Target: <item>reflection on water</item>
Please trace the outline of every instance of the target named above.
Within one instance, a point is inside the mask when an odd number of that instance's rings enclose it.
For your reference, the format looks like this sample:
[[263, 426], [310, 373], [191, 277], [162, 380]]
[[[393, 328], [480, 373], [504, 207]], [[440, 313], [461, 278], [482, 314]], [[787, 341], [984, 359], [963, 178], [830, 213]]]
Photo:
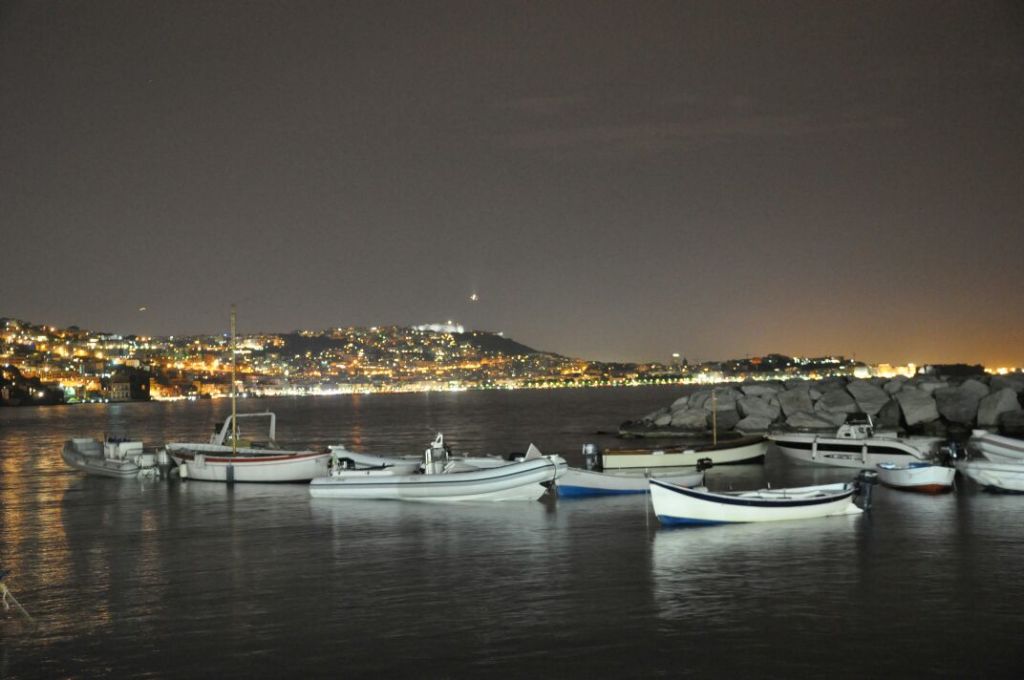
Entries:
[[[613, 677], [701, 675], [792, 676], [801, 672], [841, 676], [938, 674], [1008, 676], [1017, 670], [1016, 632], [1021, 627], [1020, 547], [1024, 538], [1024, 497], [994, 496], [974, 490], [934, 498], [877, 489], [871, 514], [767, 525], [661, 530], [644, 495], [521, 503], [435, 505], [310, 499], [306, 485], [240, 485], [89, 478], [63, 467], [57, 452], [66, 437], [119, 432], [151, 442], [203, 438], [226, 416], [226, 402], [104, 405], [45, 409], [0, 409], [0, 564], [12, 570], [10, 586], [41, 625], [36, 635], [23, 634], [4, 613], [0, 677], [197, 677], [364, 676]], [[298, 445], [345, 443], [368, 451], [420, 451], [436, 430], [445, 432], [458, 450], [482, 454], [523, 450], [530, 441], [579, 465], [582, 441], [611, 445], [593, 432], [672, 401], [673, 390], [593, 390], [587, 391], [380, 395], [347, 398], [259, 400], [243, 410], [273, 409], [278, 414], [281, 440]], [[851, 471], [792, 466], [770, 452], [767, 463], [709, 470], [708, 485], [718, 489], [808, 484], [850, 479]]]

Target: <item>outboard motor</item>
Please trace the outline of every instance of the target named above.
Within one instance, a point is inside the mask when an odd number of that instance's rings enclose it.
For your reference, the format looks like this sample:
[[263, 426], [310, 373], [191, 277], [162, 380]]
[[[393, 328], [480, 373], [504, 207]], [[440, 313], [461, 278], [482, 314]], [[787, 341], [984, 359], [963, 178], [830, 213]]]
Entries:
[[938, 458], [941, 465], [952, 467], [957, 461], [966, 459], [966, 452], [960, 444], [954, 440], [950, 440], [946, 445], [942, 446], [939, 450]]
[[862, 497], [861, 504], [861, 508], [866, 511], [871, 509], [873, 488], [878, 482], [878, 473], [873, 470], [869, 470], [865, 469], [860, 472], [856, 479], [856, 493]]
[[582, 452], [585, 469], [598, 471], [602, 470], [603, 466], [599, 449], [595, 443], [585, 443], [582, 448]]

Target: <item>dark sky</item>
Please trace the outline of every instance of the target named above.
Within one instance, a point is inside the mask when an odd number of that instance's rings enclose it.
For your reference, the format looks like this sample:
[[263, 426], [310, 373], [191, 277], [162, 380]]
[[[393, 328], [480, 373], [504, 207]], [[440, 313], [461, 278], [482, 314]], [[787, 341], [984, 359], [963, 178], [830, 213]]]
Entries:
[[700, 360], [779, 352], [798, 355], [840, 353], [871, 361], [1024, 363], [1024, 2], [534, 2], [529, 3], [73, 1], [0, 3], [0, 316], [128, 333], [175, 334], [223, 331], [236, 301], [242, 332], [456, 320], [469, 327], [496, 330], [538, 348], [589, 359], [668, 360], [673, 351]]

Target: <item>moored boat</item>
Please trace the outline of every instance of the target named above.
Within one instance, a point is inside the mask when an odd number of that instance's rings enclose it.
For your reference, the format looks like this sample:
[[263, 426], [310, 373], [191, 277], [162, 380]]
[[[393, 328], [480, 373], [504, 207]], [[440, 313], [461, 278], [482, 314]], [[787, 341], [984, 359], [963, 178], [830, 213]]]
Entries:
[[[644, 494], [649, 492], [649, 477], [644, 474], [624, 472], [605, 472], [569, 467], [557, 482], [558, 496], [563, 497], [586, 497], [607, 495]], [[670, 474], [658, 474], [657, 479], [681, 486], [691, 487], [703, 484], [704, 474], [701, 470]]]
[[995, 491], [1019, 493], [1024, 493], [1024, 464], [1016, 463], [1004, 463], [976, 460], [957, 463], [957, 469], [966, 476], [987, 489]]
[[664, 467], [696, 467], [701, 460], [707, 459], [714, 465], [721, 465], [763, 462], [768, 443], [763, 436], [757, 435], [722, 441], [702, 446], [649, 449], [608, 449], [601, 451], [598, 466], [604, 469], [642, 469]]
[[871, 468], [886, 462], [901, 464], [934, 458], [944, 440], [937, 437], [901, 437], [893, 433], [875, 432], [869, 416], [867, 423], [847, 423], [840, 426], [833, 435], [810, 432], [773, 432], [767, 436], [786, 457], [797, 462], [858, 469]]
[[729, 492], [712, 492], [702, 488], [689, 489], [656, 479], [650, 479], [651, 502], [659, 522], [664, 525], [703, 525], [807, 519], [841, 515], [860, 514], [863, 510], [852, 502], [858, 489], [855, 483], [841, 483], [802, 487]]
[[942, 493], [952, 490], [956, 469], [952, 467], [936, 465], [921, 461], [914, 461], [903, 464], [885, 462], [877, 465], [879, 480], [883, 485], [896, 489], [929, 493]]
[[90, 438], [73, 438], [65, 442], [61, 452], [62, 458], [69, 466], [89, 474], [117, 478], [130, 478], [142, 476], [158, 476], [161, 462], [167, 467], [171, 463], [158, 450], [145, 448], [142, 442], [112, 437], [106, 437], [103, 442]]
[[[397, 472], [411, 473], [420, 468], [423, 462], [423, 456], [387, 456], [353, 451], [342, 445], [332, 445], [328, 447], [335, 459], [354, 469], [393, 468]], [[432, 455], [435, 459], [443, 455], [449, 462], [453, 462], [466, 470], [501, 466], [511, 462], [498, 456], [461, 456], [453, 455], [442, 433], [437, 433], [431, 447], [434, 451]]]
[[538, 500], [548, 490], [547, 485], [557, 480], [566, 471], [567, 463], [558, 455], [544, 456], [532, 445], [524, 459], [495, 467], [456, 471], [457, 464], [443, 457], [436, 459], [431, 456], [432, 449], [426, 449], [421, 472], [410, 474], [387, 468], [373, 469], [347, 469], [339, 465], [333, 465], [329, 477], [313, 479], [310, 485], [311, 497], [357, 500], [399, 500], [429, 502]]
[[1024, 440], [999, 435], [983, 430], [977, 429], [972, 432], [969, 444], [991, 462], [1002, 463], [1015, 463], [1024, 464]]

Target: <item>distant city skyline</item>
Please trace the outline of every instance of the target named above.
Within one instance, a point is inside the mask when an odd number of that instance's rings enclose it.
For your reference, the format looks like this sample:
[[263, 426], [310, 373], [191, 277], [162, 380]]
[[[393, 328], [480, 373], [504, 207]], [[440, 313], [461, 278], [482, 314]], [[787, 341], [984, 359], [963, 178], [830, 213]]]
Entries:
[[222, 333], [235, 302], [241, 332], [444, 323], [498, 332], [537, 349], [600, 361], [669, 361], [673, 352], [700, 361], [769, 354], [854, 356], [866, 362], [1024, 365], [1024, 190], [1024, 6], [1015, 2], [553, 3], [245, 2], [38, 2], [0, 4], [0, 223], [3, 235], [0, 315], [46, 324], [160, 336]]

